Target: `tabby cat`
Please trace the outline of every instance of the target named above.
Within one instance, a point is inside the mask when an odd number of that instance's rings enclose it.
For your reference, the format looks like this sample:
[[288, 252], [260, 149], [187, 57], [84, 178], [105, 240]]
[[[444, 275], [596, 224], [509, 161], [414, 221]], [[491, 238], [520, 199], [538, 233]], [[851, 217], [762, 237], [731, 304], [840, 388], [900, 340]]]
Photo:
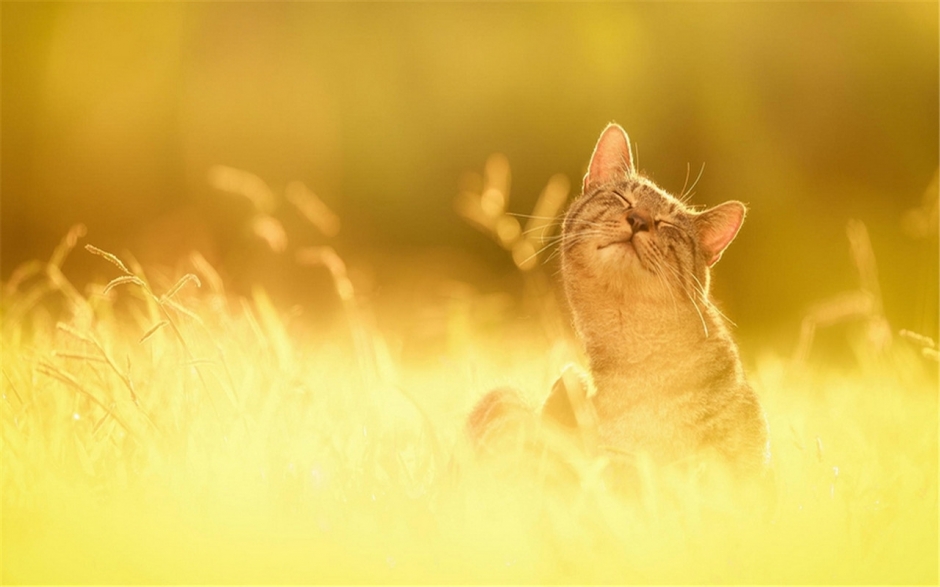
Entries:
[[[611, 454], [641, 456], [664, 465], [704, 456], [716, 457], [738, 469], [753, 471], [765, 468], [769, 458], [766, 422], [759, 401], [745, 378], [736, 345], [709, 295], [710, 271], [741, 228], [747, 208], [733, 200], [704, 211], [695, 211], [636, 172], [627, 135], [621, 127], [611, 123], [600, 136], [583, 182], [583, 195], [570, 206], [563, 224], [561, 243], [561, 274], [574, 325], [587, 354], [595, 395], [587, 397], [587, 386], [568, 373], [557, 382], [542, 408], [542, 421], [582, 431], [582, 438], [593, 438], [594, 449]], [[468, 421], [471, 437], [479, 439], [506, 421], [505, 414], [522, 412], [499, 408], [519, 403], [510, 393], [502, 389], [482, 399]]]
[[585, 347], [596, 392], [593, 399], [600, 445], [631, 453], [642, 452], [659, 462], [669, 462], [708, 452], [742, 467], [761, 467], [769, 458], [766, 423], [757, 397], [745, 379], [737, 348], [721, 315], [709, 298], [710, 269], [735, 237], [747, 212], [743, 204], [734, 200], [698, 213], [635, 172], [628, 136], [616, 123], [605, 128], [596, 146], [583, 185], [583, 194], [567, 211], [561, 243], [561, 276], [577, 332]]

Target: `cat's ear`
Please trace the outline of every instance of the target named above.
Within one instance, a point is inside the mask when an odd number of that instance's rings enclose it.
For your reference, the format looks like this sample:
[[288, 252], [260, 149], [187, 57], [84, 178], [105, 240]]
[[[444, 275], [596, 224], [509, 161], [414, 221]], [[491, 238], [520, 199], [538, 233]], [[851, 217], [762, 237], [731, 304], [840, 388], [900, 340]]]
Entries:
[[627, 133], [617, 123], [611, 123], [603, 131], [596, 145], [590, 162], [588, 171], [584, 178], [583, 185], [584, 193], [588, 191], [589, 186], [596, 186], [615, 181], [621, 180], [634, 173], [634, 166]]
[[707, 264], [712, 267], [720, 258], [722, 253], [734, 239], [743, 223], [746, 212], [746, 208], [744, 204], [738, 201], [729, 201], [698, 214], [695, 218], [699, 243], [705, 255]]

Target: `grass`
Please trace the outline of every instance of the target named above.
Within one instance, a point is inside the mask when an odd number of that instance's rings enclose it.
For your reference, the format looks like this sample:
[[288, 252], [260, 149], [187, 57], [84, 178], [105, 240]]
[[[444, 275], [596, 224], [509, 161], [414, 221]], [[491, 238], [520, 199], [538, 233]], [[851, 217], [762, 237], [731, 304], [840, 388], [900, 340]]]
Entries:
[[307, 250], [299, 259], [326, 265], [337, 282], [346, 321], [340, 331], [309, 332], [297, 318], [278, 311], [260, 287], [247, 299], [226, 294], [223, 281], [199, 255], [191, 258], [192, 275], [154, 286], [141, 267], [89, 246], [88, 251], [113, 264], [115, 279], [80, 294], [60, 269], [83, 232], [76, 228], [47, 263], [28, 265], [5, 285], [2, 309], [2, 579], [4, 583], [413, 583], [542, 582], [668, 583], [707, 582], [790, 583], [937, 583], [937, 368], [904, 341], [861, 357], [859, 369], [841, 371], [764, 354], [748, 371], [768, 413], [772, 437], [775, 506], [759, 511], [698, 489], [687, 480], [649, 476], [652, 487], [645, 500], [624, 500], [602, 482], [603, 460], [581, 462], [580, 489], [561, 494], [542, 479], [478, 462], [463, 439], [463, 420], [476, 399], [495, 385], [512, 384], [536, 404], [568, 362], [579, 360], [576, 342], [522, 322], [475, 324], [470, 304], [455, 304], [437, 315], [448, 342], [424, 357], [405, 357], [371, 321], [368, 307], [357, 301], [340, 258], [330, 249]]

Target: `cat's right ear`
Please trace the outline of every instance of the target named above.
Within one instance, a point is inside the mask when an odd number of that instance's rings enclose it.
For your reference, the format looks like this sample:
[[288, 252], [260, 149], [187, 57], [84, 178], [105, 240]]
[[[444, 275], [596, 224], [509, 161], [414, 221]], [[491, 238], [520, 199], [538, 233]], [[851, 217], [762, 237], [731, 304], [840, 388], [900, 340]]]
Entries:
[[697, 229], [699, 243], [705, 255], [707, 265], [712, 267], [720, 258], [722, 253], [736, 236], [743, 222], [747, 210], [743, 203], [736, 201], [729, 201], [700, 213], [694, 217]]
[[590, 162], [588, 171], [583, 180], [583, 188], [584, 194], [592, 187], [615, 181], [619, 181], [634, 174], [633, 160], [627, 133], [617, 123], [611, 123], [603, 131], [596, 145]]

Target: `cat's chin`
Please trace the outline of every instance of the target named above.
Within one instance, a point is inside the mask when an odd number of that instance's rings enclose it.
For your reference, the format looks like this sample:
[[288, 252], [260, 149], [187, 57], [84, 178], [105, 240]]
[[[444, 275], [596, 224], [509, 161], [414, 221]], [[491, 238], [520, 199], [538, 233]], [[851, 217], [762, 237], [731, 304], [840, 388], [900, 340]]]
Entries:
[[602, 245], [598, 247], [596, 253], [598, 260], [605, 264], [615, 264], [619, 267], [632, 267], [641, 268], [639, 256], [634, 244], [629, 240], [616, 241]]
[[605, 255], [612, 255], [627, 256], [635, 258], [637, 257], [637, 252], [635, 247], [631, 240], [619, 240], [600, 245], [597, 248], [598, 254]]
[[639, 254], [634, 243], [630, 241], [618, 241], [599, 247], [595, 252], [594, 258], [600, 274], [608, 276], [616, 276], [615, 281], [618, 288], [635, 288], [647, 284], [658, 286], [663, 283], [662, 279], [656, 278], [656, 274], [644, 263]]

